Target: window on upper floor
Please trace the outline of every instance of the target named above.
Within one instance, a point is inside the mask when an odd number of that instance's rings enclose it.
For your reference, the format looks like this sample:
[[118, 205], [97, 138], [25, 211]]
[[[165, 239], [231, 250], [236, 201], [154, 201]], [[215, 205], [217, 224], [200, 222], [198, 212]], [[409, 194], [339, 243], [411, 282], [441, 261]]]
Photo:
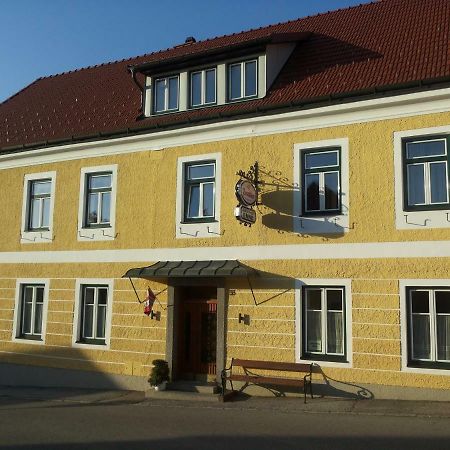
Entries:
[[342, 362], [346, 362], [346, 335], [345, 288], [341, 286], [303, 286], [303, 338], [302, 359], [324, 360]]
[[258, 76], [257, 59], [229, 64], [228, 69], [228, 99], [231, 101], [239, 100], [254, 97], [256, 97], [258, 92], [257, 83]]
[[326, 213], [333, 213], [340, 212], [340, 148], [328, 148], [326, 149], [315, 149], [302, 152], [302, 169], [303, 173], [302, 188], [304, 197], [303, 202], [303, 214]]
[[78, 240], [84, 240], [88, 241], [97, 240], [110, 240], [115, 238], [115, 209], [117, 177], [117, 165], [83, 168], [81, 172], [80, 187], [79, 215], [78, 222]]
[[45, 172], [47, 173], [30, 174], [25, 177], [24, 186], [23, 205], [21, 235], [21, 243], [40, 242], [49, 242], [53, 239], [52, 234], [54, 195], [56, 172]]
[[190, 107], [196, 107], [215, 104], [217, 95], [216, 90], [216, 67], [202, 70], [191, 72], [190, 77]]
[[407, 305], [406, 309], [407, 313], [408, 349], [408, 366], [413, 367], [435, 368], [450, 369], [450, 287], [407, 287]]
[[403, 141], [403, 159], [404, 181], [404, 211], [448, 209], [449, 205], [449, 158], [448, 149], [449, 137], [435, 137], [407, 139]]
[[185, 200], [184, 217], [185, 221], [209, 221], [214, 220], [215, 214], [215, 161], [204, 161], [200, 162], [190, 163], [185, 165], [185, 186], [184, 190], [185, 194]]
[[153, 105], [153, 109], [155, 113], [161, 113], [179, 110], [179, 74], [174, 76], [171, 76], [155, 79], [153, 96], [154, 100]]

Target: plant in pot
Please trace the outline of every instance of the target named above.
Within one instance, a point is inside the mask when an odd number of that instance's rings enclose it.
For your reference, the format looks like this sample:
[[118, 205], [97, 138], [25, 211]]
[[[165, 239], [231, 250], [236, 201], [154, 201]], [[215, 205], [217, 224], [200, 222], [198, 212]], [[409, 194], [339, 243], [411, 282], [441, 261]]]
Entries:
[[151, 386], [153, 386], [155, 390], [165, 390], [167, 383], [169, 380], [169, 372], [168, 361], [157, 359], [152, 361], [153, 366], [148, 380]]

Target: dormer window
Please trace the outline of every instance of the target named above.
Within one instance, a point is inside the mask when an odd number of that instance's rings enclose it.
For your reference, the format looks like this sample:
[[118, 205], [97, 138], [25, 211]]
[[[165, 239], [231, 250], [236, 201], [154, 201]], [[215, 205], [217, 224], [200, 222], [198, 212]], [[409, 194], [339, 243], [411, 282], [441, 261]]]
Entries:
[[154, 89], [154, 113], [160, 113], [165, 112], [174, 111], [178, 110], [179, 106], [179, 75], [161, 78], [155, 80]]
[[229, 90], [228, 95], [230, 101], [245, 99], [251, 97], [255, 97], [257, 94], [257, 59], [230, 64], [228, 67], [228, 86]]
[[216, 103], [216, 67], [208, 69], [192, 72], [190, 78], [190, 101], [191, 107], [197, 107]]

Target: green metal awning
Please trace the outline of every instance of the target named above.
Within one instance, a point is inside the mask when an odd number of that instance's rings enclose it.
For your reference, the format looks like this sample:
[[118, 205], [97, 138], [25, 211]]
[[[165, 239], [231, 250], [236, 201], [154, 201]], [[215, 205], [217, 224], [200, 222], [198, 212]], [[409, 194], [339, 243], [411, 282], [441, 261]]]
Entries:
[[260, 275], [257, 270], [247, 266], [236, 260], [209, 260], [207, 261], [160, 261], [150, 266], [130, 269], [123, 276], [123, 278], [138, 278], [151, 279], [174, 278], [201, 277], [250, 277]]

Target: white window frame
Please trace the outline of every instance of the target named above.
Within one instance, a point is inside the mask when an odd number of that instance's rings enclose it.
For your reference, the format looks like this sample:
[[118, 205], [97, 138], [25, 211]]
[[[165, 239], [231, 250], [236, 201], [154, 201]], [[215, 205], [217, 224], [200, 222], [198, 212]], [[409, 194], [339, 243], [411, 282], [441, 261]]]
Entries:
[[[415, 288], [427, 290], [434, 288], [450, 288], [450, 279], [399, 279], [400, 299], [400, 317], [401, 339], [401, 371], [404, 372], [420, 374], [433, 374], [450, 376], [450, 369], [415, 367], [408, 366], [408, 340], [412, 338], [408, 333], [408, 326], [410, 318], [408, 315], [408, 305], [410, 300], [407, 294], [408, 288]], [[432, 364], [434, 362], [428, 361]]]
[[[92, 242], [93, 241], [101, 241], [114, 240], [116, 236], [115, 227], [116, 217], [117, 175], [118, 168], [117, 165], [109, 165], [107, 166], [86, 167], [81, 169], [80, 180], [79, 211], [78, 209], [78, 228], [77, 237], [78, 241]], [[103, 226], [100, 224], [95, 227], [87, 227], [85, 226], [87, 198], [88, 191], [87, 182], [88, 176], [98, 173], [106, 173], [110, 171], [112, 180], [111, 187], [110, 223]]]
[[[258, 98], [259, 88], [259, 63], [258, 58], [253, 58], [229, 63], [227, 69], [227, 75], [228, 79], [227, 88], [227, 98], [230, 103], [238, 101], [243, 100]], [[255, 94], [249, 95], [245, 95], [246, 72], [245, 69], [246, 64], [253, 62], [256, 64], [256, 85]], [[231, 81], [232, 83], [231, 74], [231, 68], [234, 66], [240, 66], [241, 91], [241, 95], [239, 97], [231, 98]]]
[[[305, 279], [295, 279], [295, 303], [296, 333], [295, 348], [296, 362], [303, 363], [316, 363], [324, 367], [344, 367], [349, 368], [353, 366], [352, 341], [352, 304], [351, 279], [316, 279], [309, 278]], [[327, 288], [340, 287], [344, 288], [345, 295], [343, 299], [344, 303], [345, 317], [344, 316], [345, 326], [345, 332], [344, 353], [347, 357], [347, 361], [328, 361], [321, 359], [302, 359], [303, 343], [303, 333], [302, 324], [304, 323], [303, 316], [305, 310], [303, 294], [305, 287]]]
[[[350, 229], [349, 213], [350, 209], [349, 163], [349, 138], [339, 138], [333, 139], [300, 143], [294, 145], [294, 165], [293, 176], [294, 180], [293, 199], [293, 229], [295, 233], [304, 234], [338, 234], [347, 233]], [[324, 149], [340, 147], [340, 200], [340, 212], [333, 213], [333, 211], [313, 211], [302, 214], [305, 199], [305, 195], [302, 191], [303, 169], [302, 165], [303, 153], [316, 149]]]
[[[450, 124], [445, 126], [433, 127], [394, 132], [393, 136], [394, 152], [394, 170], [395, 210], [395, 221], [397, 229], [410, 230], [420, 230], [436, 228], [450, 228], [450, 208], [446, 209], [428, 210], [418, 210], [408, 211], [404, 210], [404, 191], [407, 187], [407, 183], [404, 179], [403, 166], [403, 140], [408, 138], [421, 137], [425, 138], [430, 136], [450, 133]], [[436, 203], [436, 206], [440, 205]]]
[[[112, 321], [112, 311], [113, 295], [114, 281], [111, 279], [77, 279], [75, 289], [75, 299], [74, 318], [72, 344], [73, 347], [94, 349], [101, 350], [107, 350], [110, 348]], [[82, 334], [83, 301], [83, 289], [86, 285], [95, 287], [102, 286], [106, 286], [108, 290], [105, 325], [105, 344], [97, 344], [81, 342]]]
[[[55, 170], [50, 172], [46, 172], [30, 174], [25, 175], [24, 179], [23, 192], [22, 212], [21, 235], [20, 244], [44, 243], [49, 243], [53, 241], [53, 218], [55, 198], [56, 174]], [[28, 226], [29, 220], [31, 200], [30, 195], [30, 189], [31, 183], [40, 180], [50, 180], [51, 184], [50, 200], [49, 223], [48, 230], [30, 230]]]
[[[155, 78], [153, 82], [153, 114], [163, 114], [167, 112], [174, 112], [179, 110], [180, 102], [180, 74], [176, 74], [168, 76]], [[169, 108], [169, 94], [170, 88], [169, 90], [170, 83], [168, 82], [172, 79], [177, 79], [177, 84], [178, 88], [177, 93], [177, 104], [176, 108]], [[156, 110], [157, 102], [157, 92], [156, 88], [159, 81], [164, 81], [164, 109], [160, 110]]]
[[[177, 169], [176, 218], [176, 238], [191, 238], [220, 237], [220, 214], [221, 192], [221, 153], [206, 154], [182, 157], [178, 158]], [[197, 162], [200, 163], [206, 161], [210, 161], [215, 162], [215, 200], [214, 217], [209, 218], [212, 220], [205, 222], [185, 222], [184, 218], [185, 216], [184, 206], [185, 192], [185, 170], [187, 166]]]
[[[217, 104], [217, 67], [210, 67], [200, 70], [195, 70], [190, 72], [189, 81], [189, 102], [190, 108], [194, 109], [206, 106], [215, 105]], [[214, 102], [206, 102], [206, 72], [214, 70], [215, 87], [214, 85]], [[192, 87], [193, 87], [192, 79], [194, 74], [198, 74], [201, 73], [201, 103], [194, 105], [193, 102], [193, 91]]]
[[[49, 279], [21, 278], [16, 280], [15, 299], [15, 304], [13, 320], [13, 324], [12, 341], [22, 343], [36, 345], [45, 345], [46, 332], [49, 297]], [[44, 287], [43, 307], [42, 314], [41, 339], [31, 339], [21, 336], [22, 324], [21, 326], [22, 316], [22, 306], [23, 290], [24, 286], [28, 286], [31, 285], [43, 285]]]

